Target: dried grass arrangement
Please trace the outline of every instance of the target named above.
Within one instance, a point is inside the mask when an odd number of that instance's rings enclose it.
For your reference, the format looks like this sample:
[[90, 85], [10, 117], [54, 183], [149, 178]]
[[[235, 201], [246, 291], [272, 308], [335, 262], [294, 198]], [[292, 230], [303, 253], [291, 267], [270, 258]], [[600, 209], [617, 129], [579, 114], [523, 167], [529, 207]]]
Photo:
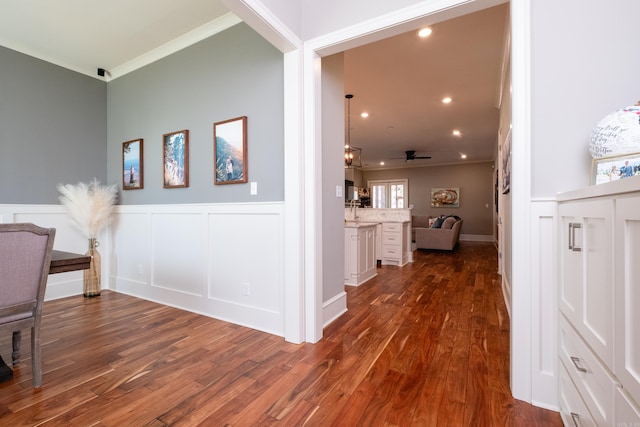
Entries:
[[92, 297], [99, 296], [101, 292], [101, 257], [97, 249], [99, 242], [95, 239], [99, 232], [107, 225], [116, 200], [117, 193], [116, 186], [101, 186], [95, 177], [91, 183], [87, 184], [81, 182], [75, 185], [58, 185], [58, 189], [61, 194], [59, 198], [82, 233], [89, 241], [89, 249], [86, 255], [91, 256], [90, 268], [83, 271], [83, 293], [85, 297]]
[[76, 185], [70, 184], [59, 184], [57, 188], [61, 194], [59, 200], [65, 207], [83, 235], [89, 239], [95, 239], [99, 232], [107, 225], [117, 198], [117, 190], [116, 185], [108, 186], [101, 186], [99, 182], [95, 179], [88, 184], [80, 182]]

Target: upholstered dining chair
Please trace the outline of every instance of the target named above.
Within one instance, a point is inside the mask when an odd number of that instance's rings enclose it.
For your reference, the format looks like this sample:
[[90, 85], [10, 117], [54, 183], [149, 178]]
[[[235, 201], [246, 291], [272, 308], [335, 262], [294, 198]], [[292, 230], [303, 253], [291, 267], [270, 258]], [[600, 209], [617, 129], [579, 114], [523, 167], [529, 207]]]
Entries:
[[50, 265], [55, 232], [55, 228], [42, 228], [30, 223], [15, 223], [11, 224], [0, 224], [0, 333], [12, 333], [13, 352], [12, 357], [14, 365], [19, 356], [21, 330], [31, 328], [31, 352], [33, 387], [40, 387], [42, 383], [41, 350], [40, 345], [40, 331], [42, 308]]

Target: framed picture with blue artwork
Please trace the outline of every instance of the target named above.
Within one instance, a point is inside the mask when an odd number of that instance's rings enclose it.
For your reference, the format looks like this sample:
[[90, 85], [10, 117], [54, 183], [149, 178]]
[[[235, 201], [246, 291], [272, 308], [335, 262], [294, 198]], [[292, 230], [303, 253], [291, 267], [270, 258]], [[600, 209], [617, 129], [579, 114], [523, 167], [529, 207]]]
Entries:
[[122, 174], [122, 186], [123, 190], [128, 190], [143, 189], [143, 139], [134, 139], [136, 140], [127, 141], [122, 143], [122, 163], [123, 167]]
[[215, 123], [213, 126], [214, 136], [214, 185], [244, 183], [248, 182], [247, 169], [247, 116], [243, 116]]
[[640, 153], [633, 153], [624, 155], [598, 158], [592, 160], [591, 184], [600, 184], [636, 176], [640, 176]]

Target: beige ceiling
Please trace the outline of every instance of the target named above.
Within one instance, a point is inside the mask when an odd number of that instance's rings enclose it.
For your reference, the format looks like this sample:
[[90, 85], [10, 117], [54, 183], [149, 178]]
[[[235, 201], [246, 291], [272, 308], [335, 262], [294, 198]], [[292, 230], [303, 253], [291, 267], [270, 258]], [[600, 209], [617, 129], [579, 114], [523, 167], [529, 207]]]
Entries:
[[[383, 160], [388, 167], [459, 163], [462, 153], [468, 155], [466, 162], [491, 161], [494, 156], [498, 126], [498, 106], [502, 55], [508, 6], [502, 5], [432, 25], [433, 33], [428, 39], [419, 39], [413, 31], [345, 52], [345, 92], [354, 94], [351, 106], [351, 144], [362, 148], [363, 166], [374, 168]], [[240, 21], [217, 0], [27, 0], [2, 0], [0, 19], [0, 45], [4, 46], [97, 78], [96, 68], [107, 69], [106, 79], [113, 79], [225, 29]], [[416, 150], [418, 156], [427, 155], [433, 159], [404, 162], [405, 150]], [[440, 103], [443, 96], [452, 96], [453, 102], [447, 106]], [[371, 116], [365, 120], [357, 116], [365, 109]], [[463, 132], [460, 138], [452, 136], [453, 128]]]
[[[466, 162], [489, 161], [494, 159], [499, 121], [499, 103], [502, 57], [508, 10], [507, 4], [495, 7], [432, 25], [433, 33], [423, 40], [413, 31], [360, 47], [345, 52], [345, 92], [355, 95], [351, 102], [351, 144], [362, 149], [363, 167], [376, 168], [381, 160], [388, 166], [415, 166], [458, 163], [462, 154], [467, 154]], [[405, 150], [415, 150], [417, 156], [433, 156], [430, 160], [403, 161]], [[447, 106], [440, 101], [447, 95], [454, 100]], [[371, 115], [364, 120], [358, 115], [365, 110]], [[461, 130], [462, 137], [452, 136], [453, 129]]]

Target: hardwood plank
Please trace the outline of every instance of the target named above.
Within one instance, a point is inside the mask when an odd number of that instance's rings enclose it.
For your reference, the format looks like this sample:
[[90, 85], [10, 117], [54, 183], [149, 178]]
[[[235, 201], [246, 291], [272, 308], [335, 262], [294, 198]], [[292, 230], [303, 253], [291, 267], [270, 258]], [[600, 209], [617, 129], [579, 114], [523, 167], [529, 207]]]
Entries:
[[[44, 303], [42, 332], [44, 381], [42, 389], [31, 389], [30, 355], [26, 348], [15, 370], [14, 380], [0, 384], [0, 425], [23, 426], [199, 426], [289, 425], [402, 426], [476, 425], [499, 426], [562, 425], [559, 415], [512, 399], [509, 387], [509, 318], [502, 298], [494, 245], [463, 242], [455, 252], [414, 252], [414, 262], [403, 267], [382, 266], [376, 277], [360, 287], [346, 287], [348, 311], [324, 330], [324, 338], [316, 344], [292, 344], [272, 335], [106, 290], [97, 298], [72, 297]], [[0, 337], [0, 354], [10, 356], [10, 337]], [[25, 330], [24, 343], [30, 340]]]

